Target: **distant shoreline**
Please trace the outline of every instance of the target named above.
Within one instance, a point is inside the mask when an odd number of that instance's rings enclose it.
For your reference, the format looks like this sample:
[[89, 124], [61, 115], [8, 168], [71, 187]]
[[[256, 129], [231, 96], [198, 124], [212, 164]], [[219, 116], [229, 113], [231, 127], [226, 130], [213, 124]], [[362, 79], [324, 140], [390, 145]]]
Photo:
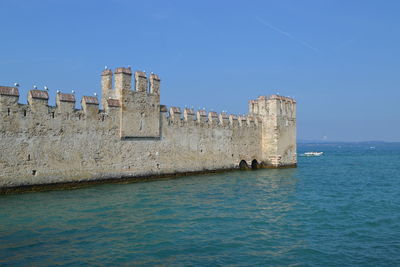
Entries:
[[297, 144], [358, 144], [362, 145], [365, 144], [369, 145], [386, 144], [399, 144], [400, 146], [400, 141], [357, 141], [327, 141], [309, 140], [299, 140], [298, 139]]

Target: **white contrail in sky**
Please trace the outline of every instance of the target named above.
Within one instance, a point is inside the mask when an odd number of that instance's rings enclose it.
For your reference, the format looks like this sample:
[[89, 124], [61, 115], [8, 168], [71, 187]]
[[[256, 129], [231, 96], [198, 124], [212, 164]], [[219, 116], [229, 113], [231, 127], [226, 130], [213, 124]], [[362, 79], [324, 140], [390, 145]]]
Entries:
[[272, 25], [261, 18], [257, 16], [256, 17], [257, 21], [258, 21], [265, 26], [281, 34], [282, 34], [291, 39], [312, 50], [316, 52], [320, 52], [319, 49], [316, 48], [312, 46], [306, 42], [301, 40], [297, 38], [291, 34], [280, 29]]

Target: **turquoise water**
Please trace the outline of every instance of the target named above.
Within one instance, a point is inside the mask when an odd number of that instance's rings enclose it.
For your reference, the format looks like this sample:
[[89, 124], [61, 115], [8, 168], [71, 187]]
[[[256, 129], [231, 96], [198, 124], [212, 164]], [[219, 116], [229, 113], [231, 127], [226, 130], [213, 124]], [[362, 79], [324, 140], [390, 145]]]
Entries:
[[400, 145], [377, 145], [374, 150], [367, 145], [349, 145], [299, 146], [299, 153], [307, 151], [325, 151], [322, 157], [299, 157], [298, 169], [239, 171], [216, 175], [194, 176], [175, 179], [123, 185], [103, 185], [74, 190], [0, 196], [0, 266], [14, 265], [128, 265], [213, 266], [223, 265], [244, 266], [264, 265], [334, 266], [347, 265], [372, 266], [400, 266]]

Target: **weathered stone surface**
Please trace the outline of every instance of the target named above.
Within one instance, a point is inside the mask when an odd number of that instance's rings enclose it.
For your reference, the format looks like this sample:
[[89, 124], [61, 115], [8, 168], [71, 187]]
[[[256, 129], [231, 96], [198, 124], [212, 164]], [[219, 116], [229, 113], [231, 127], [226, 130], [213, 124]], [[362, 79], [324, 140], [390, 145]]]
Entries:
[[109, 107], [120, 107], [120, 103], [118, 99], [108, 99], [107, 102]]
[[170, 110], [172, 113], [177, 114], [181, 114], [181, 111], [179, 107], [171, 107]]
[[42, 114], [44, 115], [49, 112], [48, 102], [49, 96], [47, 91], [37, 90], [30, 90], [28, 93], [28, 102], [30, 107], [30, 111], [33, 113]]
[[58, 93], [58, 97], [59, 101], [64, 102], [76, 102], [75, 97], [75, 95], [73, 94]]
[[87, 104], [98, 105], [99, 105], [99, 102], [97, 97], [89, 96], [83, 96], [83, 102]]
[[122, 89], [120, 93], [121, 98], [120, 99], [121, 106], [120, 113], [120, 119], [121, 123], [120, 128], [120, 138], [141, 138], [143, 137], [160, 138], [160, 95], [149, 94], [145, 91], [135, 91]]
[[230, 115], [230, 118], [233, 120], [238, 120], [237, 116], [235, 115]]
[[185, 108], [184, 111], [184, 113], [185, 111], [187, 115], [195, 115], [194, 109], [189, 108]]
[[195, 114], [194, 109], [189, 108], [185, 108], [184, 111], [184, 120], [188, 123], [193, 123], [194, 121], [194, 116]]
[[228, 119], [229, 118], [227, 114], [228, 113], [222, 112], [220, 115], [222, 119]]
[[103, 71], [101, 75], [103, 76], [107, 76], [111, 75], [112, 76], [113, 75], [112, 70], [108, 69], [107, 69], [103, 70]]
[[[83, 97], [82, 102], [83, 111], [74, 109], [75, 102], [68, 96], [57, 95], [57, 108], [47, 106], [47, 99], [30, 97], [28, 105], [17, 104], [18, 97], [9, 97], [1, 92], [11, 92], [12, 96], [18, 96], [18, 90], [0, 87], [0, 188], [28, 185], [96, 180], [110, 178], [133, 177], [151, 175], [162, 175], [175, 173], [238, 168], [242, 159], [249, 167], [254, 159], [262, 166], [273, 167], [294, 166], [296, 162], [296, 104], [293, 99], [276, 96], [259, 98], [249, 102], [249, 116], [242, 116], [240, 125], [236, 116], [210, 112], [208, 118], [205, 110], [184, 109], [182, 120], [180, 108], [173, 107], [169, 111], [175, 116], [167, 116], [167, 106], [160, 105], [159, 92], [135, 91], [130, 89], [131, 68], [118, 68], [115, 72], [115, 88], [111, 88], [107, 79], [105, 90], [107, 94], [102, 96], [102, 104], [108, 107], [103, 111], [99, 110], [99, 100], [95, 97]], [[150, 81], [157, 81], [156, 76], [150, 75]], [[113, 76], [106, 74], [102, 78]]]
[[39, 90], [30, 90], [29, 93], [32, 98], [37, 99], [42, 99], [47, 100], [49, 99], [49, 95], [47, 91]]
[[204, 110], [198, 110], [198, 114], [203, 117], [206, 117], [207, 115], [206, 111]]
[[17, 96], [19, 96], [19, 92], [17, 87], [0, 86], [0, 95]]
[[158, 75], [152, 73], [150, 76], [150, 93], [155, 94], [160, 94], [160, 79]]
[[218, 118], [218, 116], [217, 112], [209, 112], [209, 117], [214, 118]]
[[136, 71], [135, 74], [135, 87], [136, 91], [141, 92], [147, 92], [148, 86], [147, 77], [145, 72], [140, 71]]
[[296, 101], [292, 98], [275, 95], [268, 96], [270, 97], [261, 96], [257, 100], [249, 102], [249, 114], [254, 115], [258, 117], [257, 125], [266, 125], [261, 144], [264, 155], [264, 164], [268, 166], [280, 167], [283, 166], [294, 166], [297, 164], [296, 131]]
[[114, 73], [117, 74], [123, 73], [132, 75], [132, 71], [130, 67], [127, 68], [123, 67], [119, 67], [118, 69], [117, 67]]

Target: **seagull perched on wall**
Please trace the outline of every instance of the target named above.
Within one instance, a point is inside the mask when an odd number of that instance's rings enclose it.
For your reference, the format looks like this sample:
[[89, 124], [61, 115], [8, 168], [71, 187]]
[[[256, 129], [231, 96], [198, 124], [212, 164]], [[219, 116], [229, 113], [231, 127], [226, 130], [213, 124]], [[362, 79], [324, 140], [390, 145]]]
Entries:
[[44, 90], [48, 91], [50, 89], [46, 86], [44, 86]]
[[36, 91], [37, 87], [36, 84], [35, 86], [34, 84], [33, 89], [35, 89]]
[[14, 83], [15, 88], [16, 87], [19, 87], [20, 86], [19, 83], [15, 82], [17, 83]]
[[109, 67], [105, 66], [104, 69], [107, 70], [108, 68]]
[[60, 92], [60, 90], [55, 91], [57, 92], [58, 95]]
[[74, 94], [75, 92], [76, 91], [72, 90], [71, 93]]
[[97, 97], [97, 93], [94, 93], [94, 96]]

